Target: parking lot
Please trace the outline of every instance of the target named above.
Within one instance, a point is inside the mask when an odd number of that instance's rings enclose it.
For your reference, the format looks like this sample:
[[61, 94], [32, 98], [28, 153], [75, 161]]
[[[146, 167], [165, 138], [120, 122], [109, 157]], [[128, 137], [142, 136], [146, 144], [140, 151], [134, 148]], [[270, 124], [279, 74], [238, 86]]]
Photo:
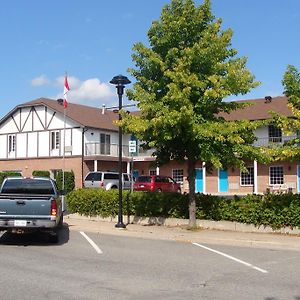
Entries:
[[16, 236], [5, 234], [1, 237], [0, 253], [2, 277], [2, 299], [39, 299], [43, 298], [78, 299], [249, 299], [300, 299], [300, 290], [298, 280], [300, 276], [300, 246], [299, 237], [258, 234], [244, 234], [232, 232], [211, 231], [203, 230], [192, 232], [183, 229], [152, 226], [129, 225], [126, 230], [116, 230], [111, 222], [95, 222], [87, 220], [66, 219], [65, 225], [60, 234], [60, 241], [58, 245], [49, 244], [46, 238], [38, 235]]

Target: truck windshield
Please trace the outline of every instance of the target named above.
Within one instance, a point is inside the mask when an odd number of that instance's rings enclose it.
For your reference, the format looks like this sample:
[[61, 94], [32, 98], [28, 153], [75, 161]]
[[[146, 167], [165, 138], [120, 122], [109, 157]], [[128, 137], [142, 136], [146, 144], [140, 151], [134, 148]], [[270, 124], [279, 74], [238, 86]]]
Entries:
[[1, 193], [6, 194], [43, 194], [51, 195], [55, 194], [55, 192], [52, 184], [50, 180], [33, 179], [29, 179], [26, 178], [22, 179], [10, 179], [5, 182], [2, 188]]

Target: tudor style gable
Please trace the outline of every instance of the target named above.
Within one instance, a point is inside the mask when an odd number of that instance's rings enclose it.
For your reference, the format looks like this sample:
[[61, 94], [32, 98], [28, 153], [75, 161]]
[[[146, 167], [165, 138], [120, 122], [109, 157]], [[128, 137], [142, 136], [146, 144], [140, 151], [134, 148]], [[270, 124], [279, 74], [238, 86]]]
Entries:
[[0, 159], [19, 158], [62, 156], [62, 151], [63, 139], [65, 136], [65, 146], [69, 146], [66, 155], [81, 155], [81, 145], [73, 147], [74, 138], [80, 141], [81, 137], [81, 132], [80, 125], [67, 117], [64, 125], [64, 115], [43, 104], [39, 105], [25, 106], [18, 106], [3, 118], [0, 123]]

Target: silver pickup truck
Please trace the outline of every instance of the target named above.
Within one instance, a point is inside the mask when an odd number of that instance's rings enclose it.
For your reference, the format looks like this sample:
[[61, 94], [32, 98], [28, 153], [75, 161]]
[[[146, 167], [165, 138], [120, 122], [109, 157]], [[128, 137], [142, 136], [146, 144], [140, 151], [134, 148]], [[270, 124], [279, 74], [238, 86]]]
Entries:
[[23, 233], [37, 231], [46, 232], [49, 236], [49, 240], [53, 243], [58, 243], [58, 229], [63, 225], [63, 214], [61, 197], [58, 192], [54, 181], [49, 178], [35, 177], [31, 178], [13, 177], [9, 177], [3, 180], [0, 190], [0, 231], [6, 231], [16, 233]]

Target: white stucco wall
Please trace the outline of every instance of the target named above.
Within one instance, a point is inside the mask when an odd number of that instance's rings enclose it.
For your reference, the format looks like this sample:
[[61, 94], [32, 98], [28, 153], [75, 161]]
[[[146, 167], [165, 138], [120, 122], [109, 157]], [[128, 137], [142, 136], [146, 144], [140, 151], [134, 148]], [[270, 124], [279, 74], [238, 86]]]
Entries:
[[50, 139], [49, 135], [49, 131], [45, 131], [43, 132], [39, 132], [38, 135], [38, 156], [42, 157], [46, 157], [49, 156]]
[[20, 133], [16, 135], [16, 148], [17, 154], [16, 152], [16, 157], [20, 158], [24, 158], [26, 157], [27, 141], [27, 133]]

